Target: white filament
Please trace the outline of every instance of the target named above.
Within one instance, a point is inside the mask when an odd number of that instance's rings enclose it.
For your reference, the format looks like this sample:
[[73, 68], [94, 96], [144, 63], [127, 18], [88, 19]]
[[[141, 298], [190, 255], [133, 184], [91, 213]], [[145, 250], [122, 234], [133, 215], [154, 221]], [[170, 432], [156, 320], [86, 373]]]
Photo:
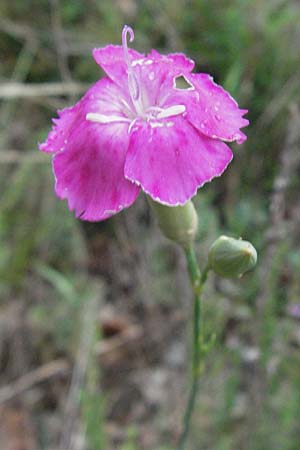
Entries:
[[160, 119], [175, 116], [179, 115], [185, 112], [186, 109], [184, 105], [174, 105], [170, 107], [165, 109], [164, 108], [161, 112], [160, 111], [156, 117], [158, 119]]
[[93, 122], [95, 122], [104, 124], [116, 122], [130, 122], [130, 119], [122, 116], [108, 115], [106, 115], [98, 113], [88, 113], [86, 116], [86, 120]]

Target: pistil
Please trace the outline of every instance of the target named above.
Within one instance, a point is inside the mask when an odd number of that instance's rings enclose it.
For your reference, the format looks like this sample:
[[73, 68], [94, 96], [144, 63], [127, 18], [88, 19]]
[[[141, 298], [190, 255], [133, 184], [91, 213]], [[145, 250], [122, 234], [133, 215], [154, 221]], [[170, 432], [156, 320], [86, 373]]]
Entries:
[[141, 101], [141, 92], [139, 84], [136, 75], [132, 66], [129, 54], [127, 42], [127, 36], [129, 33], [129, 41], [133, 43], [134, 37], [134, 33], [131, 27], [125, 25], [122, 32], [122, 44], [124, 52], [124, 58], [127, 66], [128, 76], [128, 87], [132, 102], [135, 108], [138, 115], [143, 116], [143, 107]]
[[164, 123], [159, 124], [159, 120], [183, 114], [186, 110], [185, 105], [173, 105], [165, 108], [155, 105], [148, 107], [143, 103], [143, 96], [142, 87], [138, 80], [137, 75], [133, 67], [139, 60], [131, 61], [128, 48], [127, 37], [129, 34], [129, 42], [134, 41], [134, 33], [131, 27], [125, 25], [122, 32], [122, 45], [124, 53], [124, 59], [127, 67], [128, 81], [128, 87], [130, 96], [134, 109], [127, 103], [125, 99], [120, 99], [123, 107], [122, 109], [123, 115], [107, 115], [99, 113], [88, 113], [86, 116], [86, 120], [103, 124], [106, 124], [116, 122], [126, 122], [130, 124], [128, 131], [130, 133], [133, 126], [138, 120], [146, 121], [152, 123], [153, 121], [153, 127], [164, 126]]

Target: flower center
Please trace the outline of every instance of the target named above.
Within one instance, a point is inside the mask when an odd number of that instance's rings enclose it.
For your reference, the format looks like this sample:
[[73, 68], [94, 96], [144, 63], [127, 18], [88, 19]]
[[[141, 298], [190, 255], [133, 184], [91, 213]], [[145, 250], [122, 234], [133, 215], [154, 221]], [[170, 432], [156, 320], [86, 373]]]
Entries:
[[[88, 113], [86, 116], [86, 120], [105, 124], [116, 122], [130, 122], [129, 132], [136, 121], [140, 119], [150, 122], [154, 121], [158, 122], [159, 120], [183, 114], [187, 108], [183, 105], [173, 105], [166, 108], [162, 108], [156, 105], [152, 106], [145, 105], [146, 101], [143, 102], [143, 90], [141, 80], [139, 81], [137, 74], [134, 69], [135, 63], [140, 62], [146, 65], [152, 63], [152, 60], [140, 60], [132, 62], [130, 57], [127, 40], [129, 34], [129, 42], [133, 42], [134, 38], [134, 33], [132, 28], [126, 25], [125, 25], [122, 32], [122, 44], [124, 55], [124, 59], [127, 67], [128, 83], [128, 88], [132, 104], [131, 108], [124, 99], [124, 108], [125, 106], [124, 116], [112, 115], [107, 115], [100, 113]], [[160, 125], [163, 126], [163, 121]]]

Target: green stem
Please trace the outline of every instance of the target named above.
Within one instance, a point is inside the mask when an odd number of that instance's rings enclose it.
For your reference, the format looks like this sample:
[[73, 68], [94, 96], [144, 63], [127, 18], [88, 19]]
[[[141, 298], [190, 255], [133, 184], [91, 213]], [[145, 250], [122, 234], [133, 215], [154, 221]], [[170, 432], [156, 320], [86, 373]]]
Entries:
[[201, 274], [198, 264], [194, 249], [192, 245], [189, 245], [185, 250], [186, 258], [187, 262], [187, 266], [194, 293], [196, 294], [200, 286]]
[[185, 250], [187, 262], [188, 270], [194, 293], [193, 325], [193, 354], [191, 380], [191, 386], [183, 421], [183, 429], [178, 443], [177, 450], [183, 450], [185, 449], [190, 428], [191, 420], [194, 409], [199, 386], [199, 380], [201, 361], [201, 347], [203, 339], [202, 314], [201, 303], [201, 293], [209, 271], [207, 266], [201, 274], [197, 261], [197, 259], [193, 247], [189, 246]]

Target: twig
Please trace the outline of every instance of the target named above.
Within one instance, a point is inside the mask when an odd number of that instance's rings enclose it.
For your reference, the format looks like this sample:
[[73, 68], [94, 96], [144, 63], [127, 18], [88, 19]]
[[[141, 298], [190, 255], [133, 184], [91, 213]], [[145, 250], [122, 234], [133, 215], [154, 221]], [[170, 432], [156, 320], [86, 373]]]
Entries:
[[168, 44], [168, 47], [173, 51], [181, 51], [185, 48], [179, 34], [173, 22], [170, 18], [168, 13], [165, 11], [161, 2], [148, 2], [147, 7], [150, 11], [150, 12], [154, 19], [154, 23], [159, 26], [160, 30], [165, 34]]
[[[72, 78], [68, 62], [68, 52], [66, 44], [65, 37], [63, 30], [62, 21], [60, 11], [60, 0], [51, 0], [51, 19], [53, 34], [55, 45], [57, 57], [58, 67], [61, 77], [64, 82], [72, 82]], [[69, 97], [70, 103], [75, 101], [74, 93], [70, 91]]]
[[35, 97], [39, 96], [40, 97], [68, 95], [76, 95], [82, 93], [90, 86], [86, 83], [69, 82], [49, 83], [39, 83], [37, 84], [33, 83], [29, 84], [9, 82], [10, 83], [4, 83], [0, 85], [0, 98], [4, 99], [23, 98]]
[[256, 126], [258, 130], [259, 130], [271, 123], [279, 112], [284, 109], [284, 108], [287, 103], [287, 99], [291, 100], [296, 91], [299, 87], [299, 78], [298, 74], [297, 74], [290, 77], [278, 92], [278, 93], [268, 105], [261, 115], [258, 119]]
[[0, 404], [4, 403], [11, 400], [29, 390], [35, 387], [36, 385], [49, 380], [56, 377], [68, 374], [70, 370], [70, 366], [66, 360], [59, 359], [46, 364], [28, 373], [12, 383], [0, 389]]
[[[37, 42], [33, 37], [28, 38], [18, 56], [11, 78], [14, 82], [24, 81], [29, 73], [32, 63], [38, 48]], [[10, 123], [16, 107], [16, 101], [14, 100], [8, 104], [4, 103], [1, 108], [0, 113], [0, 120], [3, 131], [0, 141], [1, 146], [5, 145], [8, 139], [8, 132], [6, 131], [12, 128], [7, 126]]]
[[62, 80], [66, 82], [71, 82], [72, 80], [71, 75], [68, 64], [67, 54], [64, 35], [63, 30], [61, 19], [60, 10], [60, 5], [59, 0], [51, 0], [51, 19], [53, 34], [56, 50], [58, 62], [58, 66], [61, 76]]
[[7, 17], [3, 18], [0, 18], [0, 30], [5, 33], [13, 37], [22, 41], [34, 38], [36, 38], [37, 34], [36, 30], [35, 30], [31, 27], [27, 25], [21, 24], [18, 23], [8, 19]]
[[10, 164], [28, 162], [35, 163], [33, 164], [40, 163], [47, 163], [49, 162], [49, 158], [43, 154], [36, 151], [32, 151], [28, 152], [19, 150], [17, 150], [4, 149], [0, 151], [0, 165], [3, 164]]
[[[7, 18], [0, 18], [0, 31], [22, 42], [27, 40], [29, 38], [46, 41], [48, 42], [53, 40], [53, 33], [46, 28], [40, 28], [17, 23], [11, 20]], [[78, 34], [78, 31], [66, 30], [61, 30], [64, 38], [66, 52], [69, 56], [74, 55], [82, 55], [86, 56], [87, 52], [90, 52], [92, 48], [99, 46], [103, 46], [104, 44], [95, 39], [94, 35], [89, 36], [87, 32]]]

